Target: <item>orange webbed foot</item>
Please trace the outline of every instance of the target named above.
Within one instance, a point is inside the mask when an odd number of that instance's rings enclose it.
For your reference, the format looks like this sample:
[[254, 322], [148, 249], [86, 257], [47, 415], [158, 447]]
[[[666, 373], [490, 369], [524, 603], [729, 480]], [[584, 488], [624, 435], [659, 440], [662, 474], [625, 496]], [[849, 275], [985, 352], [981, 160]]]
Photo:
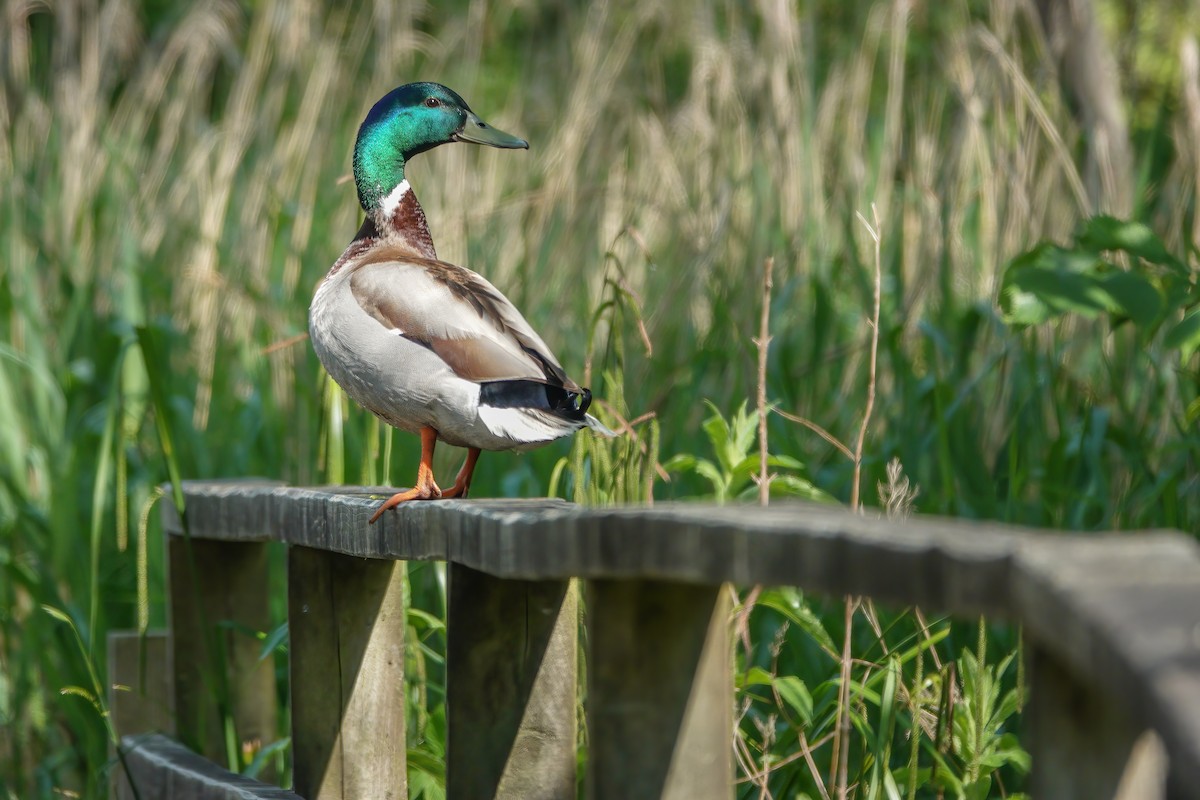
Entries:
[[369, 520], [369, 524], [373, 524], [388, 510], [396, 507], [403, 503], [414, 500], [428, 500], [442, 498], [444, 494], [434, 480], [432, 461], [437, 438], [437, 430], [427, 427], [421, 429], [422, 452], [415, 486], [411, 489], [397, 493], [382, 503]]
[[411, 489], [395, 494], [381, 504], [370, 519], [368, 524], [373, 524], [382, 516], [384, 512], [408, 501], [439, 499], [444, 495], [441, 490], [434, 482], [426, 485], [420, 485]]

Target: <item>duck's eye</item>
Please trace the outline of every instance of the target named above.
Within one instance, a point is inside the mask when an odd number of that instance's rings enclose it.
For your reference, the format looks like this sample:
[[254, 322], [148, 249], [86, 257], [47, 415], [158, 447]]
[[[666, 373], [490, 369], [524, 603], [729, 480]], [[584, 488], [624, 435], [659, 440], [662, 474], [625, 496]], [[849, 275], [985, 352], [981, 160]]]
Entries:
[[425, 106], [431, 108], [435, 108], [441, 105], [441, 103], [439, 99], [435, 97], [427, 97], [424, 102]]

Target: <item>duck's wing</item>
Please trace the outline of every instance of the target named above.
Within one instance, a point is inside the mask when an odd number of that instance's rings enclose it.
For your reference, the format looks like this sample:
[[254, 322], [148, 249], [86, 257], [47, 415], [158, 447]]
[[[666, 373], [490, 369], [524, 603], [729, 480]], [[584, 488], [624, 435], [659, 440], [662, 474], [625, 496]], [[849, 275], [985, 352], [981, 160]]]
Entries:
[[585, 398], [588, 392], [571, 380], [543, 340], [508, 299], [483, 277], [467, 269], [441, 261], [417, 257], [399, 248], [395, 248], [377, 247], [352, 266], [349, 281], [354, 298], [366, 314], [388, 330], [431, 349], [461, 378], [483, 384], [512, 381], [545, 384]]

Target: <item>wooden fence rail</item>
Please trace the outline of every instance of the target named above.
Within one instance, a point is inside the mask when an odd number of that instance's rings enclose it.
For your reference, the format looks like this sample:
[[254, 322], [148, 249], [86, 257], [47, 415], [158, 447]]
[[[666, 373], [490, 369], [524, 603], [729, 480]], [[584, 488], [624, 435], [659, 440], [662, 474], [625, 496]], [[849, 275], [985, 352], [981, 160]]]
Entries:
[[[587, 603], [587, 794], [594, 798], [730, 798], [732, 794], [731, 738], [733, 705], [726, 584], [792, 585], [833, 596], [856, 595], [958, 615], [995, 614], [1023, 624], [1030, 689], [1025, 742], [1033, 758], [1032, 795], [1040, 800], [1200, 800], [1200, 545], [1175, 532], [1074, 536], [988, 524], [922, 517], [901, 524], [807, 504], [760, 508], [674, 505], [593, 511], [553, 500], [444, 501], [409, 505], [368, 527], [375, 503], [364, 490], [218, 482], [186, 484], [187, 536], [173, 506], [166, 507], [171, 603], [169, 647], [176, 731], [201, 731], [190, 752], [164, 736], [127, 736], [122, 741], [140, 799], [295, 798], [330, 800], [406, 797], [403, 560], [447, 561], [447, 791], [449, 798], [572, 798], [576, 796], [577, 579], [582, 579]], [[222, 681], [239, 738], [270, 742], [277, 728], [274, 676], [259, 643], [236, 629], [268, 630], [267, 542], [289, 544], [288, 577], [293, 793], [225, 773], [206, 759], [225, 761], [229, 743], [208, 682]], [[112, 682], [133, 684], [124, 650], [141, 642], [111, 648]], [[114, 718], [121, 733], [141, 733], [137, 714], [116, 703]]]

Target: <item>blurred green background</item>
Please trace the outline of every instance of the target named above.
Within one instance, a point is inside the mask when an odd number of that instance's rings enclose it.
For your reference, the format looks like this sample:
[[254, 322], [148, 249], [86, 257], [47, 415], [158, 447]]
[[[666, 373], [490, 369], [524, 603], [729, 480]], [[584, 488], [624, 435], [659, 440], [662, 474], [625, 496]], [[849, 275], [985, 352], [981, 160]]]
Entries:
[[[265, 476], [296, 483], [407, 483], [415, 472], [416, 438], [386, 431], [329, 385], [303, 335], [312, 290], [356, 230], [360, 217], [348, 166], [356, 127], [375, 100], [401, 82], [436, 79], [460, 92], [483, 119], [530, 140], [528, 154], [449, 146], [422, 156], [408, 168], [442, 258], [483, 272], [521, 308], [571, 373], [589, 380], [611, 425], [637, 419], [633, 435], [613, 445], [561, 442], [528, 455], [485, 454], [472, 487], [477, 496], [558, 494], [591, 502], [753, 495], [755, 400], [763, 260], [775, 258], [766, 396], [777, 411], [802, 417], [852, 445], [865, 409], [876, 258], [867, 220], [879, 219], [881, 291], [876, 405], [864, 446], [862, 493], [867, 505], [1083, 530], [1200, 526], [1200, 320], [1195, 276], [1200, 160], [1200, 81], [1195, 3], [851, 0], [368, 3], [3, 0], [0, 49], [0, 790], [9, 798], [103, 796], [109, 767], [104, 723], [90, 700], [108, 629], [159, 627], [165, 620], [157, 487], [169, 477], [159, 427], [174, 440], [173, 460], [183, 478]], [[1019, 632], [861, 608], [853, 632], [857, 692], [851, 797], [1013, 797], [1028, 764], [1014, 738], [1021, 695]], [[770, 589], [749, 621], [755, 644], [739, 651], [741, 731], [735, 743], [743, 796], [795, 797], [833, 792], [828, 766], [844, 629], [842, 606]], [[808, 426], [772, 411], [767, 423], [781, 491], [848, 501], [854, 464]], [[414, 795], [441, 791], [437, 690], [415, 685]], [[412, 626], [434, 662], [440, 649], [437, 581], [414, 581], [414, 603], [435, 615]], [[795, 756], [812, 744], [820, 770]]]

